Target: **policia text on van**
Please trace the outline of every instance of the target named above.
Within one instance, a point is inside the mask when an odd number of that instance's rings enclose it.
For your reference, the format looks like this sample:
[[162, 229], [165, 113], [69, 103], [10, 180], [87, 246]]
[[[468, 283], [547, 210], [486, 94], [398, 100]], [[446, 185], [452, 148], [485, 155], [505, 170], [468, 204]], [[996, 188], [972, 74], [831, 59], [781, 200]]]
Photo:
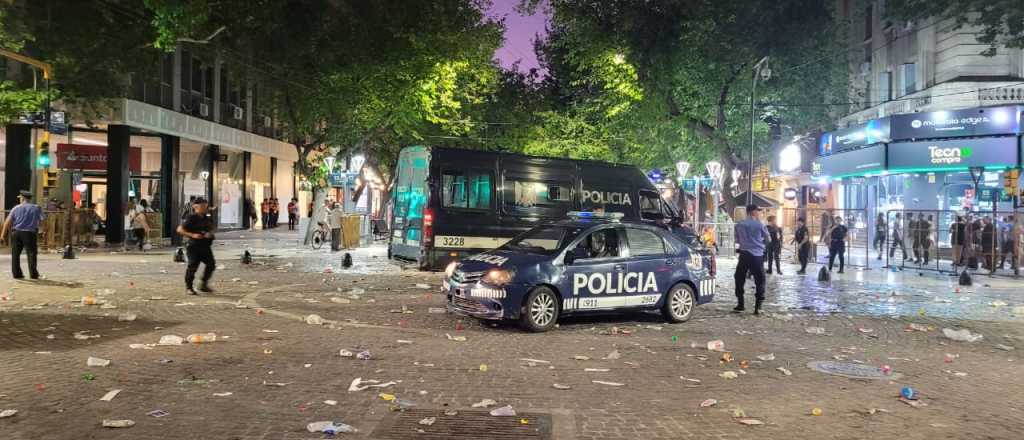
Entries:
[[543, 222], [563, 219], [568, 211], [598, 211], [622, 213], [624, 220], [655, 221], [678, 216], [677, 210], [662, 200], [657, 189], [637, 167], [602, 162], [534, 157], [507, 153], [416, 146], [403, 149], [399, 156], [392, 196], [392, 214], [389, 253], [390, 257], [416, 261], [421, 269], [441, 270], [450, 262], [483, 251], [496, 248], [515, 236]]

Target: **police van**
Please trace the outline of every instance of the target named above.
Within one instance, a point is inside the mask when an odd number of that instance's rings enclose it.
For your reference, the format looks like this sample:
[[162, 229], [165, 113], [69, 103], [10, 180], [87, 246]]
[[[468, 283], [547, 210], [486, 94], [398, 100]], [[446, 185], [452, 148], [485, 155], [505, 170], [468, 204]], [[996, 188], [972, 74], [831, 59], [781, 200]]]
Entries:
[[539, 224], [564, 218], [568, 211], [600, 211], [622, 213], [624, 220], [656, 222], [679, 216], [677, 210], [662, 200], [659, 191], [637, 167], [594, 161], [534, 157], [510, 153], [414, 146], [405, 148], [399, 154], [391, 197], [389, 257], [416, 262], [421, 269], [441, 270], [452, 261], [500, 246], [513, 237]]
[[536, 226], [495, 249], [451, 263], [446, 267], [444, 287], [449, 311], [482, 319], [518, 320], [525, 330], [537, 332], [551, 330], [560, 316], [585, 313], [624, 310], [660, 310], [670, 322], [682, 322], [690, 319], [696, 306], [712, 301], [715, 290], [714, 269], [712, 258], [695, 244], [686, 242], [668, 229], [636, 221], [622, 221], [622, 213], [600, 214], [580, 211], [562, 221]]

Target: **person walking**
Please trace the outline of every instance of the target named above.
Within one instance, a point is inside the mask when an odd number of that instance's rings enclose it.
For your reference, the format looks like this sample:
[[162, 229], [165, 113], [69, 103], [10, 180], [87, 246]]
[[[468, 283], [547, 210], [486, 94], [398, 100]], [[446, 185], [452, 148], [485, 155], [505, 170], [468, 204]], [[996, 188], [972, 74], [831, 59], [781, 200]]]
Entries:
[[848, 229], [843, 223], [842, 217], [836, 215], [834, 224], [829, 234], [830, 241], [829, 248], [829, 272], [833, 270], [834, 261], [838, 256], [839, 262], [839, 274], [844, 273], [845, 254]]
[[920, 236], [918, 226], [918, 221], [914, 219], [914, 213], [907, 213], [907, 223], [908, 237], [912, 243], [911, 247], [913, 252], [914, 263], [919, 265], [921, 262], [921, 247]]
[[806, 268], [808, 263], [811, 247], [809, 231], [806, 225], [806, 219], [801, 216], [798, 220], [798, 225], [794, 234], [794, 238], [792, 242], [796, 245], [797, 253], [801, 268], [797, 273], [801, 275], [806, 274]]
[[137, 246], [139, 251], [143, 251], [146, 243], [147, 236], [150, 230], [150, 226], [148, 225], [147, 212], [149, 212], [148, 202], [144, 199], [139, 201], [139, 206], [131, 217], [130, 224], [132, 235], [135, 237]]
[[776, 220], [776, 216], [767, 216], [768, 223], [766, 227], [769, 233], [769, 240], [766, 247], [766, 252], [767, 274], [772, 274], [772, 264], [774, 260], [777, 274], [782, 275], [781, 266], [781, 257], [783, 234], [782, 228], [777, 225]]
[[341, 249], [342, 241], [342, 227], [344, 215], [343, 209], [339, 203], [335, 202], [333, 206], [328, 213], [327, 218], [329, 226], [331, 230], [331, 247], [332, 251], [338, 251]]
[[901, 250], [902, 260], [906, 261], [908, 257], [904, 239], [903, 226], [900, 213], [896, 213], [895, 215], [893, 224], [891, 229], [892, 235], [892, 240], [890, 245], [889, 254], [890, 259], [894, 258], [897, 247]]
[[10, 232], [11, 242], [12, 274], [13, 279], [24, 279], [20, 263], [20, 255], [24, 251], [26, 255], [30, 278], [34, 280], [40, 278], [37, 266], [37, 257], [38, 253], [37, 238], [39, 225], [45, 218], [45, 214], [39, 206], [32, 203], [32, 193], [22, 190], [18, 194], [19, 204], [10, 211], [0, 230], [0, 241], [4, 241]]
[[247, 216], [250, 222], [249, 229], [251, 231], [256, 229], [258, 218], [257, 210], [254, 199], [248, 199], [246, 206]]
[[739, 259], [734, 276], [735, 292], [737, 299], [737, 305], [732, 311], [741, 312], [745, 310], [744, 303], [744, 287], [748, 272], [753, 275], [755, 285], [755, 303], [754, 314], [759, 316], [764, 297], [765, 282], [764, 263], [765, 243], [769, 236], [767, 228], [760, 220], [760, 208], [753, 204], [746, 206], [747, 218], [737, 223], [734, 228], [734, 235], [738, 249]]
[[268, 229], [270, 208], [269, 200], [266, 198], [264, 198], [260, 205], [261, 215], [261, 229]]
[[1000, 225], [1000, 231], [999, 231], [1001, 250], [1001, 255], [999, 267], [1000, 270], [1004, 269], [1005, 263], [1009, 255], [1011, 266], [1013, 265], [1013, 256], [1012, 258], [1014, 244], [1012, 236], [1013, 222], [1013, 216], [1008, 217], [1004, 217], [1003, 221]]
[[873, 245], [877, 253], [877, 257], [876, 260], [881, 260], [884, 251], [887, 232], [887, 228], [885, 216], [883, 213], [878, 213], [876, 218], [875, 227], [875, 235]]
[[298, 220], [298, 206], [296, 198], [292, 198], [287, 206], [288, 216], [288, 230], [295, 230], [297, 226]]
[[207, 201], [201, 197], [194, 199], [193, 206], [194, 212], [176, 229], [179, 234], [189, 239], [186, 250], [188, 264], [185, 275], [186, 294], [194, 295], [198, 294], [193, 287], [196, 272], [200, 263], [204, 264], [204, 270], [200, 286], [198, 290], [205, 293], [214, 292], [208, 284], [216, 268], [216, 264], [212, 250], [212, 244], [215, 237], [214, 234], [215, 224], [212, 217], [208, 215], [209, 206]]
[[983, 256], [984, 267], [990, 271], [990, 274], [995, 272], [995, 257], [997, 246], [997, 241], [996, 230], [991, 217], [985, 216], [983, 219], [983, 226], [981, 232], [981, 244]]
[[275, 228], [278, 226], [279, 210], [279, 203], [277, 198], [271, 198], [269, 211], [270, 215], [269, 223], [271, 228]]
[[962, 265], [963, 252], [966, 234], [966, 224], [963, 216], [957, 215], [954, 223], [950, 229], [950, 238], [952, 250], [952, 266], [954, 271], [956, 271], [958, 266]]
[[930, 249], [932, 245], [931, 230], [934, 217], [930, 215], [925, 219], [922, 214], [920, 219], [918, 221], [918, 228], [920, 239], [923, 259], [923, 263], [926, 267], [930, 261]]

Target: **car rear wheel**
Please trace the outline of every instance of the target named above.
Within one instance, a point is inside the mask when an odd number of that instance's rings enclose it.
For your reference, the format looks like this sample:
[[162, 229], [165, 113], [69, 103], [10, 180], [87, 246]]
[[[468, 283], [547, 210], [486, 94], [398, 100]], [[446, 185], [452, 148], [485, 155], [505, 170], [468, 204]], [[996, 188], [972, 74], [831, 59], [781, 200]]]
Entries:
[[668, 293], [662, 311], [666, 319], [672, 322], [684, 322], [690, 319], [693, 313], [695, 306], [695, 296], [692, 288], [684, 283], [676, 284]]
[[558, 297], [550, 288], [541, 286], [532, 290], [528, 295], [520, 316], [520, 325], [524, 330], [532, 332], [543, 332], [551, 329], [556, 324], [559, 312], [559, 301]]

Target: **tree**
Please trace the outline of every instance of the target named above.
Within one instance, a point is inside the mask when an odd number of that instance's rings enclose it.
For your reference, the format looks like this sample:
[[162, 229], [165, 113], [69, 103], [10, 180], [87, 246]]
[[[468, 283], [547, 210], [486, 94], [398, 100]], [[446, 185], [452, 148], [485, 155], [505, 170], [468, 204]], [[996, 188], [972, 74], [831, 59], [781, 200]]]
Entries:
[[551, 73], [558, 78], [560, 95], [568, 104], [565, 114], [578, 115], [623, 139], [618, 152], [611, 142], [607, 151], [633, 162], [685, 158], [698, 165], [711, 157], [721, 161], [728, 170], [735, 168], [746, 170], [749, 136], [752, 65], [767, 55], [775, 78], [758, 86], [756, 137], [759, 157], [765, 155], [769, 141], [767, 120], [783, 124], [794, 135], [828, 126], [832, 120], [829, 99], [846, 95], [848, 76], [843, 23], [838, 23], [823, 2], [812, 0], [755, 1], [669, 0], [659, 2], [551, 0], [552, 34], [545, 51]]
[[956, 30], [966, 26], [972, 26], [981, 29], [977, 39], [980, 43], [989, 44], [989, 48], [981, 53], [992, 56], [996, 54], [996, 49], [1001, 43], [1010, 48], [1024, 48], [1024, 8], [1019, 0], [904, 0], [895, 2], [887, 2], [886, 13], [893, 19], [908, 21], [917, 21], [925, 18], [946, 19], [954, 20]]

